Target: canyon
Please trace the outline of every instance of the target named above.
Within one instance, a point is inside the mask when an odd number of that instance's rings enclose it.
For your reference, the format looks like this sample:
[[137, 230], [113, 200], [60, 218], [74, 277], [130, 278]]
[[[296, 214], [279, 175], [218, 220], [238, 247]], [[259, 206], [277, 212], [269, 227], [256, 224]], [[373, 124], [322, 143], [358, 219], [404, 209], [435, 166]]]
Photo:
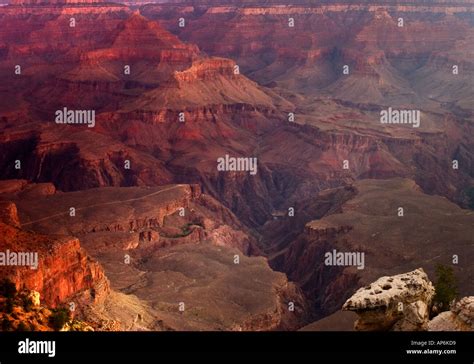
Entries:
[[[337, 313], [354, 291], [382, 276], [400, 274], [421, 267], [431, 276], [437, 263], [451, 264], [453, 254], [460, 258], [454, 267], [462, 296], [472, 295], [474, 156], [473, 96], [474, 8], [473, 1], [437, 2], [433, 6], [421, 1], [331, 2], [294, 1], [290, 6], [274, 0], [262, 6], [254, 1], [211, 1], [204, 3], [189, 0], [155, 4], [82, 2], [16, 1], [0, 8], [0, 125], [0, 185], [2, 249], [39, 249], [42, 262], [37, 273], [7, 268], [8, 275], [17, 285], [38, 291], [46, 303], [54, 307], [72, 300], [79, 302], [77, 314], [97, 330], [294, 330]], [[334, 251], [365, 253], [365, 268], [324, 265], [324, 253]], [[64, 109], [94, 111], [95, 125], [55, 124], [55, 111]], [[380, 123], [380, 111], [389, 109], [418, 111], [420, 126]], [[217, 161], [227, 157], [259, 159], [255, 173], [219, 170]], [[397, 208], [404, 207], [404, 217], [397, 216]], [[51, 264], [57, 271], [44, 270]]]
[[[54, 307], [65, 302], [75, 302], [75, 317], [82, 319], [97, 330], [252, 330], [295, 329], [307, 314], [307, 303], [303, 293], [282, 274], [271, 271], [265, 258], [255, 256], [258, 252], [253, 238], [247, 234], [235, 215], [211, 197], [201, 193], [198, 186], [174, 185], [161, 188], [125, 188], [115, 187], [65, 193], [48, 193], [18, 198], [28, 184], [18, 180], [16, 191], [10, 182], [0, 195], [6, 210], [18, 211], [14, 218], [22, 226], [2, 226], [2, 232], [18, 235], [12, 238], [6, 234], [5, 241], [15, 240], [16, 246], [5, 245], [13, 249], [39, 249], [39, 241], [45, 240], [45, 251], [39, 251], [42, 263], [37, 274], [28, 268], [20, 270], [16, 267], [0, 268], [1, 272], [19, 287], [35, 288], [47, 304]], [[49, 236], [62, 236], [63, 247], [58, 248], [57, 238], [49, 238], [41, 232], [48, 232]], [[69, 215], [69, 206], [76, 206], [76, 215]], [[291, 313], [287, 307], [291, 301], [295, 308]], [[80, 292], [88, 299], [77, 297]], [[43, 270], [53, 276], [44, 276]], [[181, 302], [186, 309], [180, 310]], [[50, 297], [53, 292], [59, 297]], [[28, 246], [20, 245], [23, 240]]]
[[[338, 310], [359, 285], [366, 285], [384, 275], [393, 275], [400, 271], [409, 271], [421, 266], [433, 277], [436, 263], [451, 265], [454, 256], [464, 257], [459, 263], [453, 266], [458, 275], [460, 295], [470, 295], [473, 273], [470, 262], [473, 257], [471, 232], [465, 233], [464, 229], [453, 230], [449, 227], [454, 223], [467, 227], [472, 225], [474, 216], [471, 211], [461, 209], [444, 198], [423, 194], [419, 186], [409, 179], [392, 179], [388, 180], [360, 180], [354, 184], [357, 194], [340, 206], [339, 213], [331, 214], [307, 223], [304, 232], [291, 240], [283, 249], [272, 256], [270, 261], [272, 266], [286, 272], [291, 280], [296, 282], [313, 297], [317, 297], [315, 303], [322, 314], [330, 314]], [[365, 267], [362, 271], [355, 266], [346, 267], [325, 265], [324, 254], [334, 250], [345, 252], [365, 252]], [[399, 206], [404, 206], [404, 216], [397, 215]], [[347, 295], [340, 295], [341, 290]]]

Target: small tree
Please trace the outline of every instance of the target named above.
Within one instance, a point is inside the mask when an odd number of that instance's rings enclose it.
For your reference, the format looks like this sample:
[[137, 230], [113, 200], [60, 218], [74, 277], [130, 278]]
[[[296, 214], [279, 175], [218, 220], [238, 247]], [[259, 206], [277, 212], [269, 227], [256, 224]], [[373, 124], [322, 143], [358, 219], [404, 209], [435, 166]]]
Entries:
[[22, 321], [23, 322], [20, 322], [17, 328], [17, 331], [22, 331], [22, 332], [26, 331], [30, 331], [28, 326]]
[[66, 308], [59, 308], [55, 310], [54, 310], [52, 315], [50, 317], [50, 322], [53, 328], [57, 331], [61, 330], [66, 323], [70, 320], [70, 311]]
[[27, 296], [24, 296], [22, 300], [24, 309], [26, 312], [30, 312], [32, 310], [33, 306], [33, 302], [31, 298]]
[[435, 295], [434, 300], [434, 304], [438, 309], [440, 311], [445, 311], [449, 310], [451, 304], [458, 296], [457, 280], [452, 267], [440, 264], [439, 263], [436, 267]]
[[466, 193], [468, 201], [468, 205], [470, 209], [474, 209], [474, 187], [472, 187], [468, 189]]
[[6, 313], [11, 314], [13, 312], [14, 308], [14, 306], [13, 299], [9, 298], [7, 298], [7, 300], [5, 302], [5, 311]]

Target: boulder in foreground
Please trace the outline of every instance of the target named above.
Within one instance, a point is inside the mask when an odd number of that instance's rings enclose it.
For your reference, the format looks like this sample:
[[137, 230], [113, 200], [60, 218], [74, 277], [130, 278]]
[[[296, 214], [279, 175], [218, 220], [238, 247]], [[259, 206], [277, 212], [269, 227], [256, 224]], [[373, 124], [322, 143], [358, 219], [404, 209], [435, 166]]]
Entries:
[[361, 331], [381, 331], [385, 330], [402, 331], [425, 330], [429, 321], [429, 308], [435, 292], [434, 288], [423, 269], [420, 268], [410, 272], [393, 276], [386, 276], [380, 278], [368, 286], [361, 288], [351, 297], [346, 302], [343, 306], [343, 310], [348, 310], [356, 312], [359, 317], [355, 324], [355, 329]]

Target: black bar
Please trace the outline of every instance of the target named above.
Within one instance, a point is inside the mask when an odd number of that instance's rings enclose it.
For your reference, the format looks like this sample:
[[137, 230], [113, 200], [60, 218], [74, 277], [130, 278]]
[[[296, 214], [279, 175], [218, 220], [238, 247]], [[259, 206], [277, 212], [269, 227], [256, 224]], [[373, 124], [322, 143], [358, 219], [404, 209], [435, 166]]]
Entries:
[[[87, 357], [122, 358], [128, 357], [137, 358], [146, 358], [152, 353], [172, 352], [176, 353], [233, 352], [265, 352], [269, 353], [292, 352], [310, 352], [322, 354], [331, 354], [332, 358], [364, 359], [366, 363], [373, 358], [377, 363], [390, 362], [400, 363], [413, 362], [474, 363], [474, 332], [2, 332], [0, 336], [0, 364], [19, 363], [23, 358], [27, 363], [44, 362], [56, 362], [65, 363], [67, 359], [73, 359], [80, 355], [88, 354]], [[55, 341], [55, 357], [49, 357], [45, 354], [18, 354], [19, 342], [28, 338], [31, 341]], [[448, 353], [437, 354], [427, 353], [408, 354], [407, 350], [456, 350], [456, 354]], [[423, 347], [419, 344], [423, 342], [427, 342]]]

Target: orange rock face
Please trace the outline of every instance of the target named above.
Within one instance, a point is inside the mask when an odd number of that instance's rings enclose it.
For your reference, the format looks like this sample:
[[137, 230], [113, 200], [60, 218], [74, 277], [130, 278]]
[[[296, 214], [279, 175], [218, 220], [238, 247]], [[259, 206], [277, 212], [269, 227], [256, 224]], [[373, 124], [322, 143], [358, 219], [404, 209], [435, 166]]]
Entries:
[[11, 280], [15, 283], [18, 289], [22, 288], [38, 291], [42, 301], [53, 307], [66, 303], [70, 300], [75, 301], [78, 308], [82, 305], [100, 301], [104, 299], [108, 291], [108, 282], [100, 265], [89, 257], [82, 248], [78, 239], [70, 237], [55, 237], [23, 231], [18, 226], [19, 221], [14, 203], [3, 203], [0, 207], [1, 211], [0, 234], [0, 246], [2, 252], [37, 254], [38, 264], [36, 270], [31, 266], [0, 266], [1, 276]]

